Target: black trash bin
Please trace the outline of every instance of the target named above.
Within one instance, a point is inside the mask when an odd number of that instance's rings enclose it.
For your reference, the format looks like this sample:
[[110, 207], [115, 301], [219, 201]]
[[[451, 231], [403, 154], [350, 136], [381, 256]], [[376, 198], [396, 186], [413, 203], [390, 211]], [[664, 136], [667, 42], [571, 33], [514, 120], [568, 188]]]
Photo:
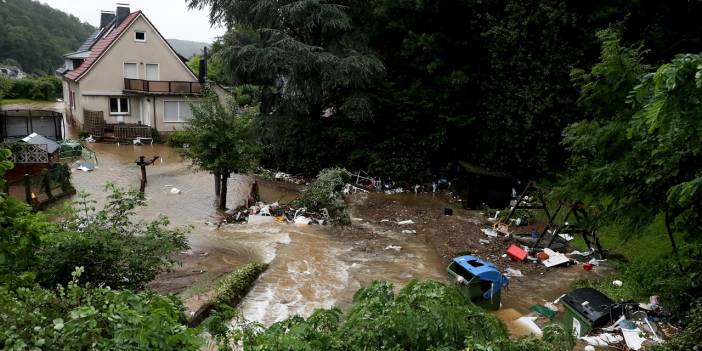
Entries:
[[571, 330], [573, 335], [577, 337], [587, 335], [593, 328], [603, 326], [613, 322], [614, 318], [619, 317], [614, 315], [612, 308], [615, 302], [602, 293], [592, 288], [581, 288], [572, 291], [561, 299], [566, 311], [563, 322], [566, 330]]

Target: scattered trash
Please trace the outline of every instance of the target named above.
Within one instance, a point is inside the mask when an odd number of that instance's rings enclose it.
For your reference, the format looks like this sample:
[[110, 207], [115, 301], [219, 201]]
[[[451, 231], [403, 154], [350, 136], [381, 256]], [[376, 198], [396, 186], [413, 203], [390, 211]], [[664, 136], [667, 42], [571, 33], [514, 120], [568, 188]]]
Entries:
[[183, 192], [179, 189], [174, 187], [172, 189], [171, 187], [170, 193], [176, 195], [180, 194]]
[[643, 332], [637, 327], [630, 329], [622, 327], [621, 330], [626, 344], [630, 349], [635, 350], [640, 350], [644, 341], [647, 341], [639, 335]]
[[623, 284], [623, 282], [619, 280], [615, 280], [611, 283], [614, 285], [618, 287], [621, 287]]
[[482, 244], [486, 245], [491, 243], [489, 242], [491, 241], [484, 239], [479, 239], [479, 243]]
[[403, 248], [401, 246], [389, 245], [386, 248], [385, 246], [385, 250], [392, 250], [399, 251]]
[[490, 237], [496, 237], [498, 236], [497, 232], [493, 229], [489, 228], [482, 228], [481, 231], [486, 235]]
[[559, 236], [567, 241], [570, 241], [574, 239], [574, 237], [568, 234], [558, 234], [558, 236]]
[[579, 338], [589, 345], [589, 346], [593, 346], [606, 347], [610, 345], [619, 343], [624, 340], [622, 336], [617, 335], [610, 333], [604, 333], [594, 336], [584, 336]]
[[510, 268], [506, 268], [504, 275], [507, 277], [516, 277], [514, 278], [520, 277], [524, 277], [523, 273], [519, 270]]
[[543, 261], [542, 261], [545, 266], [550, 268], [564, 264], [570, 262], [570, 258], [565, 255], [561, 253], [556, 252], [546, 247], [543, 251], [548, 255], [548, 259]]
[[542, 251], [542, 252], [537, 253], [536, 257], [540, 260], [543, 261], [547, 260], [549, 257], [550, 256], [546, 253]]
[[500, 210], [496, 211], [494, 217], [488, 217], [488, 220], [494, 222], [499, 218], [500, 211], [498, 211]]
[[95, 163], [88, 161], [84, 161], [86, 162], [78, 162], [78, 166], [77, 169], [86, 172], [92, 171], [96, 168]]
[[523, 261], [527, 258], [528, 254], [527, 251], [516, 245], [512, 244], [507, 250], [507, 255], [513, 259], [519, 261]]
[[400, 221], [396, 223], [399, 225], [410, 225], [415, 223], [410, 219], [411, 220]]
[[95, 140], [92, 135], [88, 135], [90, 136], [85, 139], [85, 141], [88, 143], [94, 143], [96, 142], [96, 138]]
[[294, 223], [304, 225], [308, 225], [311, 223], [311, 219], [307, 217], [301, 215], [294, 218]]
[[589, 263], [585, 263], [584, 265], [583, 263], [583, 269], [586, 271], [590, 271], [592, 270], [594, 265]]
[[416, 230], [402, 230], [401, 233], [404, 234], [416, 234]]

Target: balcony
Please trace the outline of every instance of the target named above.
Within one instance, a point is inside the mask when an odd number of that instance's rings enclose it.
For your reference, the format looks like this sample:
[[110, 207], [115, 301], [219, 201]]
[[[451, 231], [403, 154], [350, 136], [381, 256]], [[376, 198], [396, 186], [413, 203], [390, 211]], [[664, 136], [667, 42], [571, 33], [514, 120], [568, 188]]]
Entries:
[[127, 93], [148, 94], [157, 95], [198, 95], [203, 93], [204, 84], [196, 81], [195, 82], [187, 81], [158, 81], [124, 78], [124, 92]]

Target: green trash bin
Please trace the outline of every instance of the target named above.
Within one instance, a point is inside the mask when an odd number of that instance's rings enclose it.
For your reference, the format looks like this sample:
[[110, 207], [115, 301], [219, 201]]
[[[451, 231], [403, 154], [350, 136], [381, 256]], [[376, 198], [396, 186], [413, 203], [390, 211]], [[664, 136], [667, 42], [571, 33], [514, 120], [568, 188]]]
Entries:
[[501, 300], [501, 289], [508, 284], [508, 279], [502, 275], [494, 264], [483, 260], [476, 256], [468, 256], [455, 257], [447, 269], [448, 275], [459, 284], [459, 288], [463, 295], [477, 305], [488, 310], [496, 310], [500, 308]]
[[612, 309], [615, 302], [602, 293], [592, 288], [581, 288], [572, 291], [562, 298], [561, 302], [565, 310], [563, 321], [564, 328], [571, 331], [575, 337], [579, 337], [587, 335], [593, 328], [604, 326], [612, 322], [614, 317]]

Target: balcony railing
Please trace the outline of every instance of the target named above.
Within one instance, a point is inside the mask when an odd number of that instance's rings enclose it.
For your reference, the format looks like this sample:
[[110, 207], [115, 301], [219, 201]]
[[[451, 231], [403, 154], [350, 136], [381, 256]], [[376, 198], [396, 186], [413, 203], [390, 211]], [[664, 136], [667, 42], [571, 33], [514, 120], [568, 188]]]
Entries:
[[180, 95], [201, 94], [203, 93], [203, 83], [186, 81], [157, 81], [125, 78], [124, 81], [125, 86], [124, 90], [127, 92], [131, 92], [155, 94], [176, 94]]

